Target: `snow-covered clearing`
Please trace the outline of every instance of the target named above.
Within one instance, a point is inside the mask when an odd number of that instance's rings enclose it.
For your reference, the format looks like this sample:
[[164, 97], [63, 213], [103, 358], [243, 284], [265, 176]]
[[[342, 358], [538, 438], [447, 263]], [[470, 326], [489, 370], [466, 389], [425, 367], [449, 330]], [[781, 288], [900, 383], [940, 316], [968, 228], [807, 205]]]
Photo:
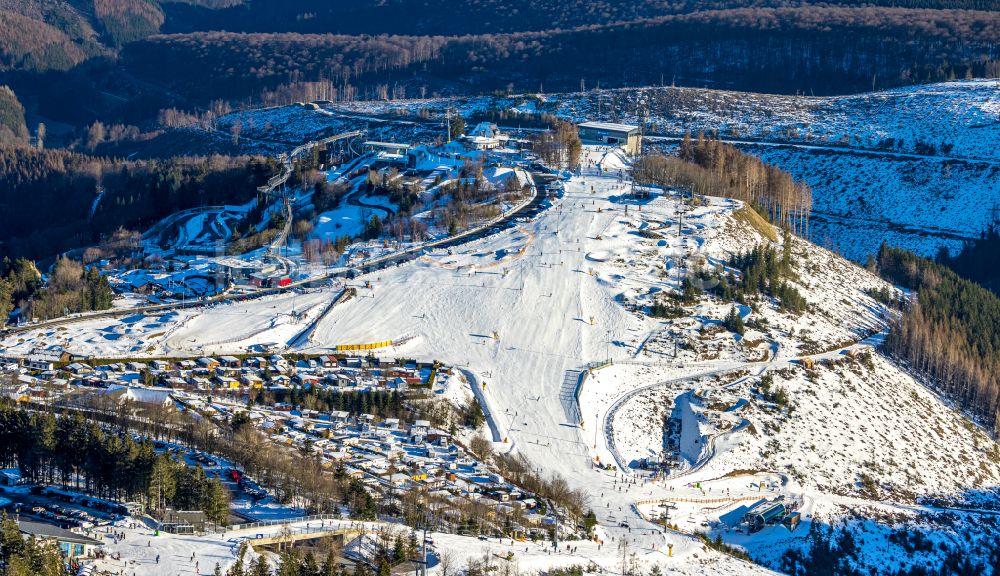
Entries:
[[372, 211], [371, 209], [360, 206], [345, 204], [333, 210], [321, 213], [317, 217], [313, 233], [318, 238], [332, 242], [338, 238], [344, 236], [354, 237], [362, 233]]

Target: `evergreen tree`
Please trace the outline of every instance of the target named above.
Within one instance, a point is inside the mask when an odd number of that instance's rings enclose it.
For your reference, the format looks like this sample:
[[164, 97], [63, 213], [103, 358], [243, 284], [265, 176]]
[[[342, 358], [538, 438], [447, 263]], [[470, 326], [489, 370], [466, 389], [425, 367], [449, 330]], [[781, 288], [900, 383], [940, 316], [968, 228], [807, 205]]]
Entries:
[[321, 576], [340, 576], [340, 567], [337, 561], [337, 559], [332, 549], [328, 553], [320, 572]]
[[174, 469], [171, 459], [167, 456], [161, 455], [156, 458], [149, 476], [149, 483], [148, 500], [152, 505], [154, 509], [160, 511], [166, 506], [166, 503], [173, 501], [176, 491], [176, 482]]
[[736, 307], [734, 305], [724, 319], [723, 324], [728, 330], [737, 334], [742, 335], [745, 333], [745, 328], [743, 320]]
[[213, 478], [208, 481], [206, 488], [202, 496], [201, 509], [205, 511], [207, 518], [211, 521], [219, 525], [224, 525], [228, 524], [229, 507], [229, 492], [218, 479]]
[[464, 116], [457, 114], [449, 118], [450, 125], [449, 139], [454, 140], [464, 135], [466, 126]]
[[259, 555], [254, 562], [250, 574], [252, 576], [270, 576], [270, 567], [267, 560], [263, 555]]
[[305, 555], [301, 562], [300, 567], [298, 572], [298, 576], [319, 576], [319, 567], [316, 561], [314, 553], [310, 549]]
[[954, 399], [974, 417], [995, 431], [1000, 423], [1000, 298], [985, 288], [961, 277], [948, 268], [905, 251], [882, 245], [877, 260], [879, 271], [885, 279], [916, 291], [903, 314], [893, 325], [886, 340], [886, 348], [935, 382], [941, 392]]
[[51, 541], [38, 541], [33, 537], [24, 539], [15, 520], [8, 518], [5, 513], [0, 519], [0, 565], [3, 569], [3, 576], [67, 576], [68, 572], [62, 558], [61, 550]]

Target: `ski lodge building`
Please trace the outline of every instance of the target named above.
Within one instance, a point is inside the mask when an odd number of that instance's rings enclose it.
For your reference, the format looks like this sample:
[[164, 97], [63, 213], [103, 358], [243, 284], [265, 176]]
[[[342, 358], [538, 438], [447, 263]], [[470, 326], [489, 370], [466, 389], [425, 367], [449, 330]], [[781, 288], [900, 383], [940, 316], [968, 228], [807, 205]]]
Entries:
[[632, 155], [637, 155], [641, 152], [642, 138], [639, 127], [625, 124], [602, 122], [585, 122], [578, 125], [579, 136], [583, 144], [598, 144], [620, 146], [628, 153]]

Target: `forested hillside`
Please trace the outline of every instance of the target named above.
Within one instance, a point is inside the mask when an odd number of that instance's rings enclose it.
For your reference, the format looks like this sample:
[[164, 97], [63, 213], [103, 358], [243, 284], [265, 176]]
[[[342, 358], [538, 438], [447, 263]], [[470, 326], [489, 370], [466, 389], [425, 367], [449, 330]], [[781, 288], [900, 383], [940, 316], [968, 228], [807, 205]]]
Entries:
[[93, 0], [93, 9], [110, 44], [117, 47], [129, 42], [157, 33], [164, 20], [164, 16], [158, 4], [153, 0]]
[[84, 60], [87, 54], [82, 47], [63, 31], [42, 21], [36, 20], [11, 12], [0, 12], [0, 71], [19, 70], [38, 72], [49, 70], [67, 70]]
[[[333, 2], [307, 0], [293, 3], [265, 0], [249, 3], [230, 0], [166, 3], [156, 0], [94, 0], [70, 4], [48, 0], [1, 1], [12, 6], [0, 16], [0, 79], [24, 97], [27, 107], [47, 117], [77, 125], [97, 120], [135, 124], [153, 121], [164, 107], [195, 112], [221, 97], [233, 102], [285, 102], [308, 95], [307, 82], [328, 83], [334, 99], [397, 98], [439, 94], [478, 94], [496, 91], [567, 91], [581, 88], [672, 84], [782, 93], [832, 94], [967, 77], [1000, 75], [1000, 14], [997, 0], [831, 1], [728, 0], [723, 2], [655, 0], [570, 0], [566, 2], [409, 0]], [[41, 82], [63, 96], [57, 98], [39, 88]], [[56, 71], [40, 79], [40, 71]]]
[[[279, 0], [256, 0], [252, 2], [233, 2], [230, 9], [215, 10], [192, 3], [166, 3], [162, 5], [167, 15], [164, 32], [183, 32], [217, 30], [245, 32], [276, 32], [280, 31], [309, 33], [459, 35], [552, 30], [630, 21], [676, 14], [749, 7], [799, 7], [819, 4], [809, 0], [778, 1], [742, 0], [567, 0], [559, 3], [533, 0], [476, 0], [457, 2], [450, 0], [364, 0], [348, 2], [330, 2], [326, 0], [300, 0], [292, 4]], [[915, 8], [993, 10], [1000, 8], [1000, 2], [994, 0], [834, 0], [822, 3], [828, 5]]]
[[0, 254], [41, 259], [69, 249], [92, 244], [122, 227], [141, 230], [169, 213], [196, 206], [246, 202], [254, 197], [257, 186], [266, 181], [274, 167], [260, 158], [240, 157], [180, 158], [159, 161], [131, 162], [72, 153], [59, 150], [40, 150], [25, 148], [0, 148], [0, 211], [3, 215], [3, 225], [0, 229]]
[[546, 91], [573, 90], [582, 86], [613, 86], [669, 83], [705, 85], [760, 91], [830, 93], [855, 91], [900, 84], [995, 74], [1000, 53], [993, 40], [1000, 36], [1000, 18], [993, 12], [822, 7], [796, 9], [738, 9], [671, 16], [632, 23], [556, 31], [452, 37], [398, 36], [363, 37], [336, 35], [202, 33], [160, 36], [126, 46], [122, 56], [130, 74], [169, 88], [201, 104], [218, 95], [259, 97], [263, 91], [302, 81], [329, 81], [340, 99], [415, 96], [428, 87], [430, 92]]
[[938, 261], [952, 269], [962, 276], [986, 287], [1000, 295], [1000, 269], [997, 264], [1000, 263], [1000, 223], [993, 223], [980, 237], [965, 244], [959, 254], [952, 256], [944, 250], [939, 254]]
[[26, 142], [28, 138], [28, 131], [25, 122], [24, 109], [12, 90], [6, 86], [0, 86], [0, 144], [13, 144]]
[[1000, 298], [980, 285], [960, 277], [950, 269], [902, 250], [883, 246], [878, 255], [877, 264], [880, 273], [888, 280], [916, 291], [916, 296], [907, 303], [900, 319], [892, 328], [886, 342], [888, 349], [911, 365], [913, 369], [928, 376], [937, 388], [979, 419], [986, 426], [996, 432], [1000, 426]]
[[734, 147], [699, 134], [694, 140], [688, 134], [681, 143], [676, 157], [653, 154], [645, 156], [638, 161], [635, 167], [637, 181], [656, 185], [681, 187], [699, 195], [732, 197], [756, 207], [770, 220], [799, 235], [807, 235], [809, 217], [812, 205], [812, 194], [808, 185], [795, 179], [788, 173], [753, 156], [742, 153]]
[[6, 466], [16, 466], [33, 481], [59, 482], [77, 487], [86, 487], [96, 495], [118, 501], [142, 501], [155, 511], [169, 506], [187, 510], [202, 510], [214, 522], [225, 524], [228, 519], [229, 493], [219, 479], [208, 479], [201, 468], [189, 467], [165, 454], [156, 454], [151, 440], [137, 440], [132, 436], [105, 432], [98, 423], [86, 420], [80, 416], [56, 416], [52, 414], [34, 414], [0, 403], [0, 461]]

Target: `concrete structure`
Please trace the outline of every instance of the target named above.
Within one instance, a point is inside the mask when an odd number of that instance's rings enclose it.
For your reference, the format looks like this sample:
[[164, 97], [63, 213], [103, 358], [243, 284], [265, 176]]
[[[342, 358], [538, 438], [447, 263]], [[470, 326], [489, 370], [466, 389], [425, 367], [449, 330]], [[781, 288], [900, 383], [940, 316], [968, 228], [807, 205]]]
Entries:
[[622, 147], [629, 154], [636, 155], [641, 152], [642, 144], [642, 139], [639, 127], [625, 124], [602, 122], [585, 122], [578, 125], [580, 139], [585, 144], [602, 144]]

